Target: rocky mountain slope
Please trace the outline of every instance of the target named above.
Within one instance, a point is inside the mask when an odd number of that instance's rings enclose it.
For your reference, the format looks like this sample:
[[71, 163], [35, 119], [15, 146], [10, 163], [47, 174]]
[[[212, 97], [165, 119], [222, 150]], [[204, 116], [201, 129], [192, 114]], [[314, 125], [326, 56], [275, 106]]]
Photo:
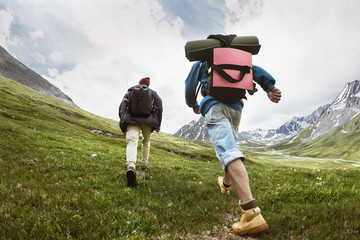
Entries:
[[348, 83], [338, 96], [323, 113], [316, 122], [295, 135], [280, 142], [272, 146], [272, 148], [286, 153], [292, 155], [303, 157], [301, 156], [320, 158], [338, 158], [338, 161], [349, 160], [355, 160], [354, 164], [357, 164], [360, 156], [360, 101], [360, 81], [356, 80], [355, 81]]
[[309, 138], [313, 139], [325, 134], [329, 132], [333, 129], [345, 123], [359, 115], [360, 111], [360, 80], [355, 80], [355, 81], [348, 83], [342, 91], [326, 110], [319, 118], [312, 128], [312, 132]]
[[240, 132], [240, 134], [252, 139], [263, 140], [280, 140], [284, 138], [292, 136], [298, 133], [302, 130], [306, 128], [318, 120], [321, 115], [331, 104], [327, 104], [318, 108], [312, 113], [306, 116], [300, 117], [294, 117], [289, 121], [283, 124], [277, 129], [270, 129], [268, 130], [258, 129], [250, 131], [244, 131]]
[[[238, 141], [239, 143], [253, 146], [260, 145], [262, 141], [280, 140], [294, 135], [314, 123], [320, 116], [328, 107], [330, 105], [324, 105], [315, 110], [312, 114], [302, 117], [296, 117], [280, 126], [279, 128], [275, 129], [266, 130], [262, 129], [258, 129], [250, 131], [243, 131], [239, 132]], [[176, 136], [192, 141], [209, 141], [210, 137], [207, 128], [204, 117], [200, 117], [198, 120], [194, 120], [180, 128], [175, 134]]]
[[[277, 141], [294, 136], [305, 129], [309, 128], [312, 133], [308, 135], [312, 139], [316, 138], [327, 133], [333, 129], [349, 121], [357, 116], [360, 112], [360, 80], [355, 80], [355, 81], [348, 83], [335, 100], [331, 103], [320, 107], [308, 116], [296, 117], [285, 123], [278, 128], [268, 130], [258, 129], [251, 131], [243, 131], [239, 133], [239, 141], [243, 144], [257, 145], [264, 141]], [[194, 120], [188, 124], [185, 125], [176, 132], [175, 135], [189, 140], [205, 141], [209, 140], [209, 136], [203, 116], [198, 121]]]
[[[198, 120], [193, 120], [188, 124], [185, 125], [177, 131], [174, 135], [191, 141], [210, 141], [210, 136], [205, 122], [205, 118], [201, 116]], [[253, 139], [246, 135], [242, 134], [239, 133], [237, 141], [238, 141], [238, 143], [246, 145], [250, 147], [257, 147], [264, 146], [264, 144], [256, 139]]]
[[189, 123], [180, 128], [174, 135], [191, 141], [208, 141], [211, 139], [210, 138], [207, 127], [205, 122], [205, 118], [201, 116], [198, 120], [193, 120]]
[[0, 45], [0, 76], [18, 82], [31, 88], [35, 90], [46, 94], [59, 99], [65, 102], [76, 106], [70, 97], [66, 95], [59, 89], [50, 83], [45, 79], [35, 72], [27, 67], [12, 56], [2, 47]]

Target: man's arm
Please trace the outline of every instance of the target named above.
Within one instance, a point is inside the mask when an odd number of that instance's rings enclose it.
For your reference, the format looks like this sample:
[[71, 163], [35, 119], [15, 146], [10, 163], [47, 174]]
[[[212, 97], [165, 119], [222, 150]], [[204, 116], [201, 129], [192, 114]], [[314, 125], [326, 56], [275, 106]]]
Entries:
[[196, 99], [196, 89], [198, 84], [199, 74], [201, 69], [202, 63], [198, 61], [194, 63], [188, 76], [185, 81], [185, 99], [186, 103], [189, 107], [193, 108], [194, 113], [196, 109], [199, 109], [199, 105]]
[[253, 77], [256, 83], [260, 84], [260, 85], [265, 92], [267, 92], [268, 98], [273, 102], [278, 103], [281, 99], [281, 91], [277, 88], [275, 86], [275, 79], [266, 71], [260, 67], [253, 65]]
[[254, 81], [260, 85], [264, 91], [268, 93], [269, 92], [275, 87], [275, 80], [269, 73], [259, 66], [253, 65], [253, 77]]
[[123, 98], [123, 99], [119, 107], [119, 109], [118, 113], [120, 120], [121, 118], [123, 115], [123, 114], [128, 107], [128, 101], [129, 103], [128, 96], [127, 98], [128, 92]]
[[158, 132], [160, 131], [160, 129], [162, 121], [162, 117], [163, 109], [162, 100], [159, 95], [158, 95], [156, 91], [152, 90], [152, 91], [154, 98], [154, 104], [156, 108], [156, 112], [158, 120], [158, 126], [155, 130]]

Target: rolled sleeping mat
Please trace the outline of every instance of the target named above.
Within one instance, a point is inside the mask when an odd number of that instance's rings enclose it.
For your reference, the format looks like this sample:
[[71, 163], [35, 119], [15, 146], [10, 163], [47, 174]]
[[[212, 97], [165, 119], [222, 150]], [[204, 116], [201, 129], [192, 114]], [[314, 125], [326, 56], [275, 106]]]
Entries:
[[[189, 61], [193, 61], [204, 60], [210, 57], [210, 59], [213, 52], [213, 48], [217, 48], [221, 47], [220, 41], [216, 39], [203, 39], [205, 40], [200, 40], [188, 41], [185, 46], [185, 51], [186, 57]], [[257, 37], [255, 36], [236, 36], [230, 44], [230, 47], [238, 49], [249, 52], [253, 55], [256, 55], [259, 51], [261, 46]]]

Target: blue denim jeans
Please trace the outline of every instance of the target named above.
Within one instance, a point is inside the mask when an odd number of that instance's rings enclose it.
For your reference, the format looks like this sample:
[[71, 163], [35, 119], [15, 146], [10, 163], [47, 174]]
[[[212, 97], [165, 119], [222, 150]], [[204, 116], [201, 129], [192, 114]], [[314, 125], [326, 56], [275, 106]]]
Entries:
[[243, 154], [238, 148], [236, 140], [241, 117], [241, 112], [237, 110], [231, 108], [222, 103], [217, 103], [211, 107], [205, 115], [205, 119], [213, 145], [214, 145], [216, 153], [221, 165], [224, 170], [231, 162], [237, 159], [245, 160], [245, 156]]

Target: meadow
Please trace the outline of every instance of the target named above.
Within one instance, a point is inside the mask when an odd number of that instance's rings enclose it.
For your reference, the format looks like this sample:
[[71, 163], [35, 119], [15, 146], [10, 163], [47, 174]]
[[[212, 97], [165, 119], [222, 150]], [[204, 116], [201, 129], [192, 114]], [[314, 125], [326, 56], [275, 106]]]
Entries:
[[[126, 188], [125, 167], [125, 139], [118, 126], [118, 122], [97, 116], [32, 90], [17, 83], [0, 78], [0, 239], [212, 239], [243, 239], [232, 233], [230, 229], [233, 222], [239, 220], [238, 199], [233, 189], [229, 197], [221, 194], [216, 183], [217, 177], [223, 174], [210, 142], [191, 142], [166, 133], [153, 133], [149, 164], [150, 170], [146, 175], [147, 179], [139, 179], [138, 188]], [[328, 160], [323, 164], [316, 159], [297, 159], [254, 149], [241, 148], [247, 156], [245, 165], [249, 172], [251, 188], [269, 225], [269, 230], [253, 237], [257, 239], [360, 239], [360, 197], [359, 168], [350, 163], [337, 164]]]

